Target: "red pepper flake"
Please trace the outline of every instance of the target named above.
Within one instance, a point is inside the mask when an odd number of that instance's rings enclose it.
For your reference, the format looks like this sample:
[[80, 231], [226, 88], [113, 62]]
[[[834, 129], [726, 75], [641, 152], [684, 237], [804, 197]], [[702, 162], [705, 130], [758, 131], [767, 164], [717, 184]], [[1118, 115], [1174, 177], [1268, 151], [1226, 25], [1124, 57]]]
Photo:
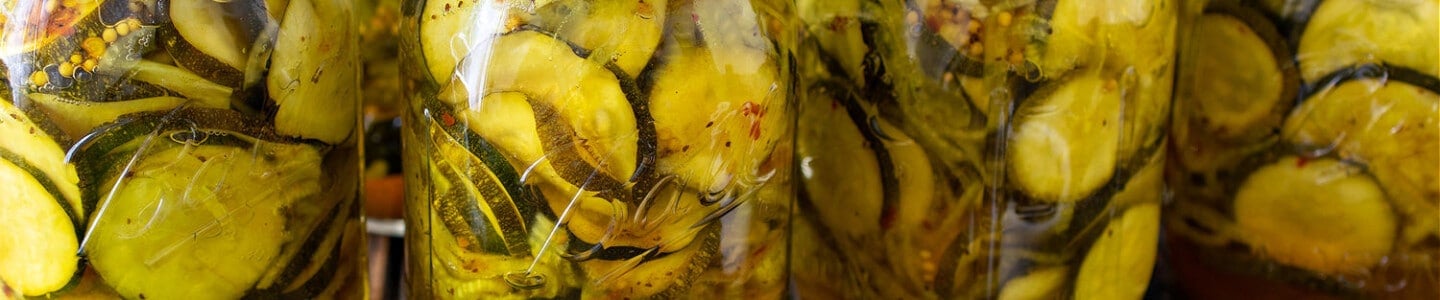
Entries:
[[766, 250], [768, 250], [768, 244], [762, 244], [752, 252], [751, 257], [758, 257], [765, 253]]
[[898, 214], [893, 207], [885, 207], [882, 212], [880, 223], [882, 230], [887, 230], [892, 228], [895, 224], [898, 218]]
[[1296, 161], [1296, 168], [1302, 168], [1307, 164], [1310, 159], [1306, 157], [1298, 157]]
[[758, 105], [752, 101], [747, 101], [742, 104], [741, 110], [742, 114], [748, 115], [754, 115], [759, 113], [758, 109]]
[[832, 31], [839, 31], [845, 28], [848, 24], [850, 20], [848, 17], [842, 16], [837, 16], [832, 19], [828, 27]]
[[446, 126], [453, 126], [456, 122], [454, 118], [448, 113], [442, 113], [441, 116], [441, 120], [445, 127]]
[[742, 104], [741, 110], [742, 114], [748, 117], [750, 121], [750, 126], [749, 135], [752, 140], [758, 140], [761, 133], [760, 123], [764, 115], [764, 110], [762, 106], [752, 101], [747, 101]]

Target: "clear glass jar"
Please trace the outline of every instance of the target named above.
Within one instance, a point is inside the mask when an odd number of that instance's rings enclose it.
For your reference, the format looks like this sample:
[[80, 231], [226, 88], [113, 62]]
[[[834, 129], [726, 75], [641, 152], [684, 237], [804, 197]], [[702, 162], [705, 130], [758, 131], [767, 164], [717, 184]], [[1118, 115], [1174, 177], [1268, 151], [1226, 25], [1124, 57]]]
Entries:
[[793, 11], [785, 1], [497, 1], [415, 0], [402, 5], [401, 54], [404, 92], [408, 98], [403, 120], [409, 293], [412, 298], [780, 298], [786, 284], [794, 118], [790, 45], [798, 38], [798, 27], [791, 29]]
[[801, 49], [802, 99], [797, 148], [803, 181], [795, 223], [793, 267], [798, 292], [802, 297], [858, 299], [1088, 298], [1137, 299], [1144, 293], [1151, 273], [1158, 240], [1166, 141], [1178, 12], [1175, 0], [1103, 1], [800, 1], [797, 6], [810, 35]]
[[364, 238], [359, 192], [360, 178], [358, 54], [349, 1], [329, 0], [160, 0], [5, 0], [0, 43], [5, 101], [0, 101], [0, 183], [0, 225], [13, 229], [0, 233], [0, 286], [7, 297], [171, 299], [302, 298], [364, 298]]
[[1243, 1], [1196, 1], [1187, 7], [1184, 45], [1181, 49], [1172, 145], [1174, 158], [1167, 175], [1176, 199], [1167, 211], [1166, 223], [1174, 251], [1172, 262], [1184, 291], [1199, 298], [1388, 298], [1429, 299], [1440, 295], [1440, 183], [1440, 103], [1440, 37], [1437, 1], [1305, 0]]

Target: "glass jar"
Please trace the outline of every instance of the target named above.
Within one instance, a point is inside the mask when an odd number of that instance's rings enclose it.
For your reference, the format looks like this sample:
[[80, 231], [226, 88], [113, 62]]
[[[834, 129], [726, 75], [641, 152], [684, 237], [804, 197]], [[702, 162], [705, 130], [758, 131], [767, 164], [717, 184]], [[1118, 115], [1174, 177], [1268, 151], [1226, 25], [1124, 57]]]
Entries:
[[0, 232], [0, 285], [7, 297], [170, 299], [305, 298], [364, 298], [364, 234], [358, 188], [360, 184], [358, 58], [349, 1], [331, 0], [161, 0], [5, 0], [0, 37], [4, 101], [0, 101], [0, 183], [0, 224], [11, 229]]
[[1177, 198], [1167, 211], [1167, 230], [1173, 238], [1173, 264], [1184, 291], [1201, 298], [1262, 297], [1428, 299], [1440, 294], [1440, 191], [1440, 134], [1436, 130], [1440, 116], [1440, 39], [1437, 1], [1303, 0], [1245, 1], [1195, 1], [1187, 14], [1186, 43], [1181, 49], [1172, 145], [1175, 156], [1167, 175]]
[[790, 46], [798, 37], [787, 1], [704, 1], [493, 1], [415, 0], [402, 5], [401, 53], [406, 101], [403, 130], [409, 291], [411, 298], [780, 298], [786, 283], [794, 111]]
[[1103, 1], [847, 1], [800, 1], [797, 6], [810, 34], [801, 49], [802, 99], [797, 147], [802, 185], [795, 223], [793, 267], [799, 296], [822, 299], [1139, 298], [1146, 290], [1157, 248], [1165, 153], [1178, 9], [1174, 0]]

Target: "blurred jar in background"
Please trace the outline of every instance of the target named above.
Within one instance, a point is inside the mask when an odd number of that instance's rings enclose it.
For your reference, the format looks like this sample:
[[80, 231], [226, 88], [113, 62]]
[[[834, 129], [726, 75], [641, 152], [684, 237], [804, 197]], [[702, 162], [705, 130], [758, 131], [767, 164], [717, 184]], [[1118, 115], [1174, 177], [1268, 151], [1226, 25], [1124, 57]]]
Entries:
[[401, 168], [400, 109], [403, 109], [400, 88], [398, 41], [400, 19], [399, 0], [365, 0], [356, 2], [357, 30], [361, 43], [362, 76], [361, 83], [364, 104], [365, 144], [365, 187], [367, 227], [369, 233], [370, 269], [370, 290], [372, 299], [399, 299], [401, 294], [401, 280], [404, 263], [403, 238], [404, 229], [403, 216], [404, 183]]
[[1172, 143], [1172, 161], [1166, 175], [1176, 194], [1166, 218], [1179, 282], [1186, 292], [1197, 298], [1386, 298], [1431, 299], [1440, 297], [1440, 150], [1440, 80], [1436, 77], [1440, 70], [1440, 7], [1435, 0], [1374, 1], [1370, 0], [1326, 0], [1212, 1], [1189, 2], [1181, 50]]
[[903, 299], [1054, 298], [1137, 299], [1145, 292], [1156, 253], [1176, 31], [1179, 4], [1168, 0], [1097, 1], [897, 1], [851, 0], [843, 1], [799, 1], [798, 7], [809, 35], [800, 51], [801, 105], [797, 150], [802, 187], [795, 222], [793, 265], [798, 297], [821, 299]]

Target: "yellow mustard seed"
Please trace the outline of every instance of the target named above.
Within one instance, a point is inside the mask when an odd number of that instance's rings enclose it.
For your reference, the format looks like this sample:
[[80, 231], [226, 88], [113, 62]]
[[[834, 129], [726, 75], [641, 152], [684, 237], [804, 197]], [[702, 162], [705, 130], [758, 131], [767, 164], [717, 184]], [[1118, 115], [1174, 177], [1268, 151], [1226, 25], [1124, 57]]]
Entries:
[[47, 74], [42, 70], [38, 70], [31, 74], [30, 79], [31, 83], [36, 86], [42, 86], [48, 83], [49, 78]]
[[102, 34], [103, 41], [107, 43], [112, 43], [118, 39], [118, 34], [114, 28], [106, 28]]
[[75, 70], [75, 65], [67, 61], [68, 62], [63, 62], [59, 65], [58, 70], [60, 76], [67, 78], [73, 77]]
[[997, 17], [997, 21], [1000, 26], [1008, 26], [1012, 23], [1013, 19], [1013, 15], [1009, 12], [1001, 12]]
[[93, 73], [98, 65], [98, 61], [97, 60], [92, 58], [93, 59], [88, 59], [84, 61], [82, 65], [83, 69], [87, 71], [87, 72], [91, 72]]

